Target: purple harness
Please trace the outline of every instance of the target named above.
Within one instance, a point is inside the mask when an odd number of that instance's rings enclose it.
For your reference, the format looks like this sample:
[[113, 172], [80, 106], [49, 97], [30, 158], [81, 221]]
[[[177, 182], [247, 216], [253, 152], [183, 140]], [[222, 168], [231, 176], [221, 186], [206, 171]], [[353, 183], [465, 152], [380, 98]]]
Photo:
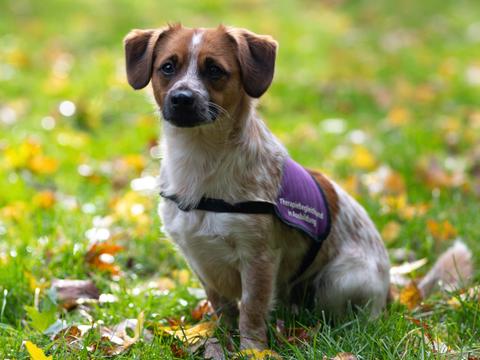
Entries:
[[314, 178], [300, 165], [290, 158], [288, 158], [283, 169], [281, 186], [277, 200], [274, 206], [275, 212], [279, 219], [286, 224], [299, 230], [307, 235], [315, 241], [320, 242], [326, 238], [330, 231], [330, 216], [326, 199], [320, 186]]
[[281, 187], [275, 204], [261, 201], [248, 201], [231, 204], [223, 200], [203, 197], [197, 206], [189, 208], [181, 207], [176, 195], [168, 195], [161, 192], [161, 196], [175, 202], [182, 211], [199, 210], [224, 213], [265, 214], [274, 214], [281, 222], [302, 232], [313, 240], [309, 250], [305, 255], [301, 265], [292, 281], [301, 276], [314, 260], [324, 239], [329, 235], [331, 224], [329, 209], [324, 193], [317, 181], [300, 165], [290, 158], [287, 158], [283, 169]]

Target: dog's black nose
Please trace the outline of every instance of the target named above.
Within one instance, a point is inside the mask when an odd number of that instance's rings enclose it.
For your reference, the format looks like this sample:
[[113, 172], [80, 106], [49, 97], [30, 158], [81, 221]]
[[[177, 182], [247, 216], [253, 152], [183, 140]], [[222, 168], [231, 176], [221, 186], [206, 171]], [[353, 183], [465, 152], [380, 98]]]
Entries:
[[193, 105], [194, 101], [194, 95], [192, 91], [188, 90], [178, 90], [173, 93], [171, 97], [171, 102], [174, 107], [189, 106]]

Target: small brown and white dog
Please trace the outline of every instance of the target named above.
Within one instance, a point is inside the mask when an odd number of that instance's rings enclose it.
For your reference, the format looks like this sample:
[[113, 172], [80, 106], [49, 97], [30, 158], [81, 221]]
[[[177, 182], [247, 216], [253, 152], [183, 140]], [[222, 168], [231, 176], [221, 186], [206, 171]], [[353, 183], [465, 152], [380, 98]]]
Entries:
[[124, 40], [128, 81], [134, 89], [144, 88], [151, 81], [155, 99], [163, 115], [162, 158], [160, 180], [161, 191], [167, 199], [161, 203], [160, 208], [165, 230], [182, 251], [192, 269], [201, 281], [213, 306], [227, 324], [233, 325], [239, 315], [241, 348], [266, 348], [266, 320], [274, 302], [290, 303], [295, 296], [293, 292], [302, 291], [309, 296], [317, 308], [333, 314], [343, 314], [349, 305], [367, 306], [373, 315], [379, 314], [386, 305], [389, 289], [389, 258], [378, 231], [363, 208], [335, 183], [320, 173], [310, 172], [322, 189], [327, 202], [331, 225], [328, 235], [305, 269], [298, 271], [311, 249], [312, 240], [303, 233], [287, 225], [272, 214], [206, 211], [196, 208], [203, 198], [218, 199], [229, 204], [256, 201], [274, 204], [277, 198], [282, 179], [282, 168], [289, 154], [256, 113], [256, 101], [269, 87], [273, 78], [277, 44], [270, 36], [261, 36], [243, 29], [227, 27], [189, 29], [178, 24], [164, 28], [152, 30], [132, 30]]

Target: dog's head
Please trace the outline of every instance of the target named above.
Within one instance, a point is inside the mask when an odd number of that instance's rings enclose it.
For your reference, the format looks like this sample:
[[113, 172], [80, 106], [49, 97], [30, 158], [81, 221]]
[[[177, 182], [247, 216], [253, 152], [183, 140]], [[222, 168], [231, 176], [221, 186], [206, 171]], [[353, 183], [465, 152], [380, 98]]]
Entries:
[[244, 97], [259, 98], [270, 86], [273, 76], [277, 44], [270, 36], [260, 36], [246, 30], [221, 26], [213, 29], [189, 29], [176, 24], [165, 28], [153, 30], [132, 30], [124, 39], [128, 82], [135, 89], [142, 89], [151, 81], [155, 98], [162, 111], [165, 120], [178, 127], [191, 127], [211, 123], [225, 114], [232, 114]]

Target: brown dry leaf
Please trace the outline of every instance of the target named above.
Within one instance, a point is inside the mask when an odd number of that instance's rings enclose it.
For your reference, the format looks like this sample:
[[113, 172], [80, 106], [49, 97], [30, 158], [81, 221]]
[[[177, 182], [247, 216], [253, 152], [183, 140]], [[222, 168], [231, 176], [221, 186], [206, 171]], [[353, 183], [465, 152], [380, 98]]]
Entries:
[[26, 340], [25, 345], [30, 356], [31, 360], [53, 360], [53, 356], [46, 356], [42, 349], [41, 349], [31, 342]]
[[54, 279], [50, 288], [54, 289], [57, 295], [57, 299], [62, 307], [69, 310], [80, 304], [91, 301], [97, 301], [100, 296], [99, 290], [91, 280], [76, 280], [58, 279]]
[[399, 302], [404, 305], [410, 310], [412, 310], [418, 306], [421, 302], [422, 300], [422, 296], [420, 291], [418, 288], [416, 283], [412, 281], [406, 287], [401, 290], [399, 297]]
[[272, 350], [270, 350], [245, 349], [241, 351], [237, 354], [243, 357], [247, 356], [250, 359], [256, 360], [277, 359], [281, 360], [282, 358], [279, 354]]
[[215, 314], [214, 310], [211, 304], [208, 300], [204, 299], [205, 300], [201, 300], [191, 312], [191, 314], [192, 318], [196, 321], [198, 321], [202, 320], [204, 316], [211, 316]]
[[421, 320], [410, 317], [406, 317], [407, 320], [418, 326], [422, 328], [421, 333], [419, 330], [419, 335], [423, 337], [425, 344], [430, 347], [430, 350], [434, 353], [443, 354], [451, 352], [451, 348], [440, 340], [439, 336], [432, 335], [431, 327], [428, 324]]
[[442, 187], [446, 188], [455, 187], [461, 186], [465, 181], [463, 172], [459, 172], [449, 173], [442, 167], [437, 159], [433, 158], [427, 160], [421, 160], [417, 166], [417, 172], [419, 176], [429, 187], [433, 188]]
[[388, 174], [384, 180], [384, 188], [386, 192], [394, 194], [400, 194], [405, 192], [406, 190], [405, 180], [403, 178], [400, 173], [394, 172], [393, 171]]
[[120, 272], [120, 268], [114, 264], [114, 255], [124, 249], [122, 246], [109, 242], [96, 242], [90, 247], [85, 256], [85, 259], [88, 264], [93, 267], [100, 270], [106, 271], [113, 275], [118, 275]]
[[442, 222], [438, 222], [434, 220], [429, 219], [427, 222], [427, 228], [430, 233], [434, 239], [439, 240], [447, 240], [455, 238], [457, 235], [457, 231], [454, 227], [447, 219]]
[[384, 227], [381, 232], [383, 240], [388, 243], [394, 241], [398, 236], [401, 230], [401, 226], [398, 222], [394, 221], [389, 221]]
[[288, 343], [293, 344], [298, 344], [308, 342], [310, 341], [312, 332], [315, 332], [314, 329], [310, 329], [302, 327], [286, 328], [283, 320], [278, 319], [276, 325], [276, 331], [279, 336], [279, 339]]
[[91, 326], [82, 325], [83, 329], [80, 328], [80, 326], [72, 325], [60, 331], [53, 336], [53, 340], [63, 340], [66, 344], [71, 350], [76, 350], [84, 348], [82, 342], [84, 336], [87, 331], [91, 329]]
[[357, 360], [357, 357], [351, 353], [347, 353], [343, 352], [344, 353], [339, 353], [333, 358], [330, 360]]
[[[112, 328], [102, 327], [100, 328], [101, 342], [97, 347], [108, 356], [113, 356], [121, 354], [128, 350], [129, 348], [139, 340], [143, 331], [144, 315], [142, 311], [136, 319], [127, 319]], [[127, 333], [127, 329], [134, 331], [134, 336], [130, 337]]]

